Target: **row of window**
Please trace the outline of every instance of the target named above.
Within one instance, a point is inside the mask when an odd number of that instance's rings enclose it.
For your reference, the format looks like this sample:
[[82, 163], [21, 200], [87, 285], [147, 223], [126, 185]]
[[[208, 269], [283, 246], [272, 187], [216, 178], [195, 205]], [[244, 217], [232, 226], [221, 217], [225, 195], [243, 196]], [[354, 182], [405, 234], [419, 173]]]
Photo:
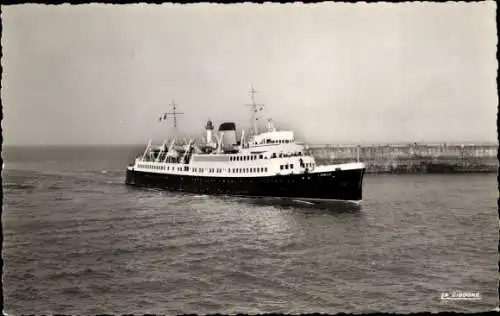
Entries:
[[262, 159], [264, 158], [262, 154], [258, 156], [257, 156], [258, 155], [246, 156], [230, 156], [230, 161], [241, 161], [256, 160], [257, 158], [258, 157], [258, 159]]
[[[255, 184], [264, 183], [287, 183], [291, 184], [301, 180], [293, 179], [286, 179], [275, 178], [273, 179], [265, 178], [218, 178], [220, 179], [206, 177], [204, 178], [198, 177], [194, 177], [190, 180], [193, 182], [210, 183], [257, 183]], [[213, 191], [205, 187], [204, 191], [206, 192]], [[302, 177], [303, 181], [305, 179], [310, 179], [310, 177]], [[230, 193], [235, 193], [234, 189], [227, 192]], [[216, 189], [215, 191], [222, 190], [223, 188]]]
[[[174, 170], [181, 171], [183, 170], [183, 168], [181, 167], [177, 167], [163, 166], [153, 165], [143, 164], [139, 164], [138, 167], [141, 168], [149, 169], [154, 170], [164, 170], [171, 171], [169, 170], [176, 171]], [[189, 167], [185, 166], [184, 171], [189, 171]]]
[[[267, 140], [262, 140], [261, 139], [260, 144], [278, 144], [287, 143], [291, 143], [294, 141], [292, 140], [287, 140], [289, 139], [281, 140], [277, 140], [265, 139]], [[253, 142], [254, 146], [255, 145], [259, 144], [257, 142]]]
[[[269, 168], [265, 167], [258, 167], [256, 168], [233, 168], [232, 171], [234, 173], [254, 173], [267, 172]], [[229, 173], [231, 170], [232, 169], [228, 169]]]
[[159, 166], [143, 164], [138, 164], [138, 167], [141, 168], [156, 170], [169, 170], [164, 168], [166, 167], [164, 166]]
[[[268, 168], [266, 167], [259, 167], [255, 168], [230, 168], [226, 169], [218, 168], [209, 168], [208, 171], [210, 173], [221, 173], [226, 170], [227, 170], [228, 173], [252, 173], [263, 172], [267, 172]], [[203, 172], [203, 168], [192, 168], [193, 173], [194, 172]]]
[[[265, 167], [259, 167], [255, 168], [228, 168], [227, 171], [229, 173], [250, 173], [267, 172], [269, 168]], [[182, 171], [183, 169], [182, 167], [176, 167], [178, 168], [167, 166], [160, 166], [143, 164], [139, 164], [138, 167], [141, 168], [156, 170], [167, 170], [167, 171], [171, 170], [173, 171], [177, 169], [177, 171]], [[208, 173], [221, 173], [226, 169], [218, 168], [208, 168]], [[204, 168], [191, 168], [191, 171], [200, 173], [204, 173]], [[184, 167], [184, 171], [189, 171], [189, 167], [185, 166]]]
[[[261, 154], [262, 155], [240, 156], [230, 156], [230, 161], [246, 161], [260, 159], [267, 159], [267, 157], [265, 157]], [[296, 153], [289, 153], [285, 154], [281, 153], [279, 154], [273, 153], [270, 158], [280, 158], [291, 157], [302, 156], [302, 152], [298, 152]]]
[[280, 170], [284, 170], [284, 169], [288, 170], [289, 169], [293, 169], [294, 165], [292, 164], [287, 164], [283, 165], [280, 165]]

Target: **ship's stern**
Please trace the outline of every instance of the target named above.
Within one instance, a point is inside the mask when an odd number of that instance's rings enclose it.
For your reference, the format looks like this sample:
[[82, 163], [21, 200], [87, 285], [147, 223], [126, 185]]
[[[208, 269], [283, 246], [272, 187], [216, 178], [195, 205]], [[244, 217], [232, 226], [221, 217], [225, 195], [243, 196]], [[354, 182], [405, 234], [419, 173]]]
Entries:
[[128, 185], [135, 185], [135, 183], [136, 171], [135, 171], [133, 166], [128, 166], [126, 172], [125, 184]]

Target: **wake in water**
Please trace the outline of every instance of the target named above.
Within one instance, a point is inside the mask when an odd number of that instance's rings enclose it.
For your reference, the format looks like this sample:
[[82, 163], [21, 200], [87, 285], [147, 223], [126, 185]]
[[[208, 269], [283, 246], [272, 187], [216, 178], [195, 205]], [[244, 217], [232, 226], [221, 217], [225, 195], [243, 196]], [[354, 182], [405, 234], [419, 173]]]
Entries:
[[360, 203], [353, 203], [349, 201], [333, 201], [326, 203], [315, 203], [303, 200], [283, 198], [265, 197], [252, 198], [246, 197], [237, 197], [238, 202], [258, 206], [272, 206], [278, 208], [290, 209], [291, 208], [304, 208], [314, 210], [327, 210], [337, 212], [359, 212], [362, 208]]

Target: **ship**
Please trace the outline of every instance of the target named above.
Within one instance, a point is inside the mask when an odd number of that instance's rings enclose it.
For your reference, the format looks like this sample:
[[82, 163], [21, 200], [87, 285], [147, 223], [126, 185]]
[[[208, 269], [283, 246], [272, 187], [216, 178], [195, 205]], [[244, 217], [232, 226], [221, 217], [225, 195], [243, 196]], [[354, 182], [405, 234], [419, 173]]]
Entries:
[[[181, 145], [175, 137], [159, 146], [153, 146], [150, 140], [143, 153], [135, 158], [134, 162], [127, 167], [125, 183], [130, 186], [151, 188], [202, 195], [220, 195], [253, 198], [271, 198], [284, 199], [311, 204], [321, 204], [340, 201], [358, 203], [362, 201], [363, 177], [365, 173], [365, 164], [358, 161], [324, 165], [317, 164], [314, 157], [308, 153], [307, 145], [296, 141], [293, 130], [277, 129], [272, 119], [268, 119], [264, 130], [259, 130], [257, 124], [263, 105], [255, 103], [255, 89], [251, 88], [251, 105], [252, 112], [253, 130], [246, 135], [242, 129], [238, 138], [235, 122], [222, 122], [216, 131], [214, 123], [209, 118], [204, 127], [205, 134], [202, 140], [185, 140]], [[174, 121], [176, 125], [176, 110], [174, 102]], [[167, 118], [165, 113], [162, 118]]]

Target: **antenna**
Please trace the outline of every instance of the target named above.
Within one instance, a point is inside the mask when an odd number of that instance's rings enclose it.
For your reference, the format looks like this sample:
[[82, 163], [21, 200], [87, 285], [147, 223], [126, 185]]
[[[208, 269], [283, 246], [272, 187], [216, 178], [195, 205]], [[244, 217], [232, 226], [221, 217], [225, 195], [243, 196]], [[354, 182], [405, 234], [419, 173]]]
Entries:
[[172, 111], [163, 113], [160, 116], [159, 121], [164, 121], [166, 120], [168, 115], [172, 115], [174, 120], [174, 127], [177, 134], [177, 116], [180, 115], [185, 114], [181, 112], [177, 112], [177, 105], [174, 100], [170, 105], [172, 107]]
[[256, 104], [255, 101], [255, 93], [257, 93], [252, 84], [250, 91], [249, 92], [251, 96], [252, 103], [250, 104], [245, 104], [245, 106], [250, 106], [252, 111], [252, 119], [254, 126], [254, 134], [256, 134], [258, 133], [257, 126], [257, 121], [258, 119], [257, 114], [261, 111], [263, 110], [264, 105], [262, 104]]

